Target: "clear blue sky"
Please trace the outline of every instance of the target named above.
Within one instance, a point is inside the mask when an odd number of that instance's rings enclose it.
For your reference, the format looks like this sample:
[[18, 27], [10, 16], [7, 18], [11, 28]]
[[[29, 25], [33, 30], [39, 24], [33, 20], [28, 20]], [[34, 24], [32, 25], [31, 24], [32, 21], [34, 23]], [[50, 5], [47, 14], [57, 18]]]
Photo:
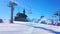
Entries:
[[[15, 17], [16, 13], [21, 12], [21, 14], [24, 8], [26, 9], [26, 14], [27, 14], [29, 18], [38, 18], [36, 19], [40, 18], [41, 15], [45, 16], [47, 18], [52, 18], [54, 12], [55, 14], [55, 11], [60, 10], [60, 0], [15, 0], [15, 2], [19, 5], [17, 6], [16, 6], [14, 11], [14, 15]], [[0, 18], [5, 19], [10, 19], [10, 8], [8, 6], [9, 3], [7, 3], [11, 0], [0, 0]], [[28, 14], [28, 13], [30, 10], [31, 8], [32, 14]]]

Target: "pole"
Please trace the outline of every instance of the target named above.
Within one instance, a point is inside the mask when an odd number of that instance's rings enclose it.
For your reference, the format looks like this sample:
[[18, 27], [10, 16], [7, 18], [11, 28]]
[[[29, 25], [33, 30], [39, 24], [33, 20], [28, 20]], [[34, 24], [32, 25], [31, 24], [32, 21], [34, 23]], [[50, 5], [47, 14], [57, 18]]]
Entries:
[[11, 10], [11, 19], [10, 23], [13, 23], [13, 15], [14, 7], [12, 5]]
[[10, 9], [11, 7], [11, 18], [10, 23], [13, 23], [13, 16], [14, 6], [18, 5], [14, 2], [10, 1], [9, 4]]

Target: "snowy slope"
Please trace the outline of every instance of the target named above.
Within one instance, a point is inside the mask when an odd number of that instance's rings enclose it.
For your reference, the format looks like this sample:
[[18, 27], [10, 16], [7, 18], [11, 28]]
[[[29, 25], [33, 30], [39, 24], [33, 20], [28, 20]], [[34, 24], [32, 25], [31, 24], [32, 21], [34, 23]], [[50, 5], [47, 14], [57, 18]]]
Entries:
[[[5, 21], [5, 22], [0, 24], [0, 34], [60, 34], [60, 26], [56, 26], [43, 24], [36, 23], [28, 22], [22, 22], [14, 21], [14, 24], [12, 24], [7, 21]], [[7, 22], [7, 23], [6, 24], [6, 22]]]

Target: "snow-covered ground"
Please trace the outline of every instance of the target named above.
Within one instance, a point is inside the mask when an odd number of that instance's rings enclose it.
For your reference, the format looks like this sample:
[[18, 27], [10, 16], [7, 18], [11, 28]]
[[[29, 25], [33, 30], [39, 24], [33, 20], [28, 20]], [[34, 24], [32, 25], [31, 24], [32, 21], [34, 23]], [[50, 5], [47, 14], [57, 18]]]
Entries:
[[14, 23], [12, 24], [8, 22], [10, 21], [5, 21], [4, 23], [0, 23], [0, 34], [60, 34], [60, 26], [49, 25], [45, 24], [36, 23], [30, 22], [22, 22], [14, 21]]

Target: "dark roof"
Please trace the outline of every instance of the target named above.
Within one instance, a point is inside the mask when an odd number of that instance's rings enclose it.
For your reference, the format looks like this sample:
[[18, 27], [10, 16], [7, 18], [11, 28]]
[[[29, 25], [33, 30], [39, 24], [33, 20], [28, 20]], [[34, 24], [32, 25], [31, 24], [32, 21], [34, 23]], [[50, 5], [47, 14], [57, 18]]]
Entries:
[[27, 17], [27, 15], [22, 13], [17, 13], [16, 15], [20, 16], [21, 17]]

